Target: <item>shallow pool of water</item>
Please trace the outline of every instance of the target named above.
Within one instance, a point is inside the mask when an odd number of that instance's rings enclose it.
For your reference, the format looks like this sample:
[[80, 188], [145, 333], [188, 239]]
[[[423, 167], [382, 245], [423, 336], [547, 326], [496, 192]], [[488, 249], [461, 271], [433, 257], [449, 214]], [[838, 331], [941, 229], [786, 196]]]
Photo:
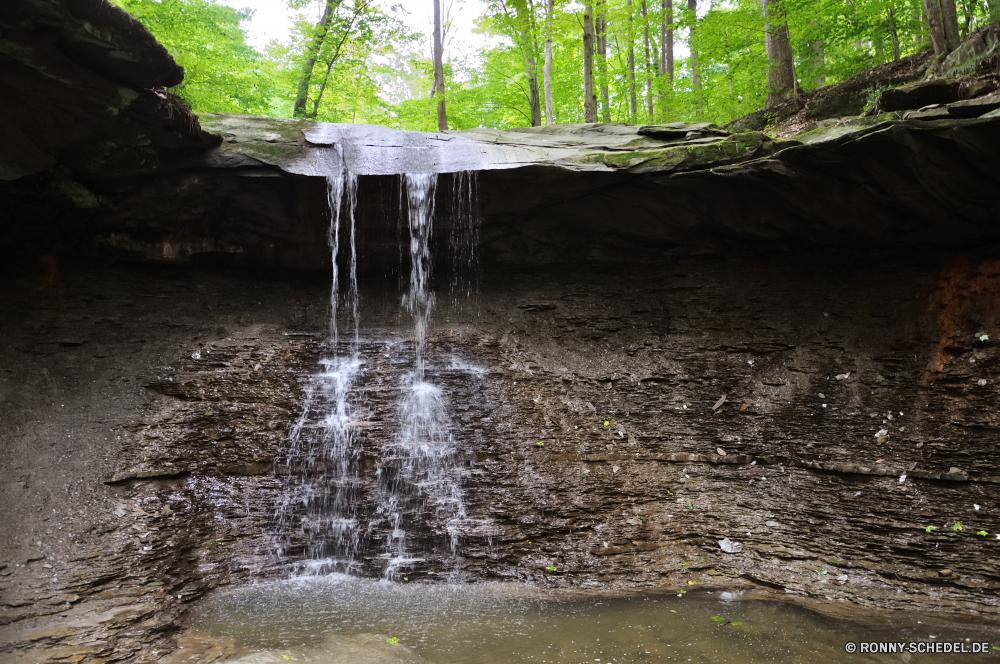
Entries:
[[857, 619], [831, 618], [790, 603], [752, 598], [735, 592], [650, 593], [638, 595], [552, 592], [514, 584], [395, 584], [335, 575], [262, 584], [209, 596], [195, 610], [192, 628], [207, 637], [233, 638], [238, 654], [235, 661], [250, 663], [304, 661], [321, 663], [414, 662], [489, 664], [510, 662], [603, 664], [641, 662], [747, 663], [752, 662], [842, 662], [955, 661], [956, 655], [884, 654], [845, 653], [847, 642], [925, 642], [1000, 643], [997, 628], [973, 621], [946, 623], [904, 613], [858, 614]]

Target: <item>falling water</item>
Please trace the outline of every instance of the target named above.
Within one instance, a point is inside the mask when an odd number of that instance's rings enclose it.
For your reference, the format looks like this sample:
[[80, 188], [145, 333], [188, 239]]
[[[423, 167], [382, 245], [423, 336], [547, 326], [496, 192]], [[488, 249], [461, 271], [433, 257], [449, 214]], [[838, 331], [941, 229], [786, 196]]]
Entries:
[[411, 555], [407, 543], [407, 527], [429, 527], [433, 535], [446, 535], [453, 554], [456, 550], [460, 523], [466, 518], [457, 464], [457, 453], [441, 388], [427, 379], [427, 330], [434, 307], [435, 296], [430, 286], [432, 260], [430, 244], [435, 214], [434, 204], [437, 175], [407, 174], [406, 181], [410, 246], [410, 276], [408, 292], [404, 295], [402, 305], [412, 316], [414, 357], [413, 368], [402, 377], [398, 433], [394, 441], [383, 449], [378, 485], [379, 501], [378, 513], [388, 521], [389, 531], [386, 539], [385, 556], [390, 560], [383, 575], [390, 580], [399, 576], [402, 570], [422, 560]]
[[[443, 220], [448, 247], [445, 257], [452, 277], [449, 289], [452, 306], [471, 295], [476, 226], [473, 212], [475, 179], [462, 173], [446, 181], [449, 188], [439, 192], [437, 175], [407, 175], [400, 183], [409, 236], [409, 282], [401, 304], [412, 320], [412, 365], [401, 377], [393, 437], [381, 445], [374, 486], [367, 493], [362, 464], [363, 448], [357, 425], [378, 418], [359, 395], [365, 362], [360, 352], [356, 233], [357, 178], [347, 172], [328, 178], [327, 195], [331, 218], [328, 239], [332, 262], [328, 356], [320, 361], [322, 369], [308, 379], [303, 409], [290, 432], [288, 453], [278, 471], [288, 476], [288, 488], [276, 511], [279, 558], [291, 550], [303, 550], [305, 561], [293, 567], [300, 575], [358, 571], [374, 562], [366, 552], [367, 541], [385, 539], [381, 559], [384, 578], [395, 579], [424, 560], [423, 553], [449, 552], [455, 561], [460, 534], [488, 537], [490, 524], [467, 518], [462, 492], [458, 452], [440, 381], [440, 376], [457, 373], [481, 379], [483, 371], [452, 357], [449, 362], [429, 363], [427, 336], [436, 301], [431, 279], [436, 196], [447, 203]], [[341, 341], [339, 323], [346, 318], [352, 327], [350, 339]], [[414, 552], [416, 539], [427, 549]]]
[[[329, 329], [331, 357], [320, 360], [321, 371], [310, 377], [303, 409], [290, 434], [290, 447], [283, 470], [293, 478], [294, 488], [277, 509], [279, 532], [287, 533], [278, 552], [282, 554], [297, 519], [298, 533], [303, 537], [307, 562], [298, 571], [315, 574], [350, 570], [359, 549], [360, 536], [357, 510], [361, 500], [360, 445], [353, 425], [363, 404], [350, 391], [361, 373], [363, 364], [359, 351], [359, 326], [355, 221], [357, 178], [351, 172], [328, 178], [327, 198], [331, 217], [328, 239], [332, 259], [331, 310]], [[349, 235], [348, 277], [345, 301], [354, 333], [345, 349], [341, 348], [338, 326], [341, 296], [340, 251], [342, 224]]]

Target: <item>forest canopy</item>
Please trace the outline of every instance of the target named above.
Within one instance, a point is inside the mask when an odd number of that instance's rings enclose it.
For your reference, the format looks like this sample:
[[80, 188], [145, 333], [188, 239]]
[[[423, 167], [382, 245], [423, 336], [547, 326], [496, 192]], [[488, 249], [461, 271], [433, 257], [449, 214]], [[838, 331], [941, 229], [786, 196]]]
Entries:
[[1000, 18], [1000, 0], [591, 0], [488, 0], [475, 26], [491, 45], [478, 55], [446, 60], [441, 44], [447, 40], [454, 0], [418, 0], [436, 5], [436, 36], [417, 34], [403, 22], [404, 7], [381, 0], [286, 0], [298, 19], [289, 37], [258, 51], [247, 43], [246, 27], [252, 11], [234, 9], [211, 0], [113, 0], [143, 23], [185, 69], [185, 81], [173, 90], [198, 112], [220, 112], [377, 124], [406, 129], [506, 128], [544, 124], [591, 122], [655, 123], [700, 120], [723, 124], [795, 94], [842, 81], [870, 68], [930, 49], [943, 58], [966, 34]]

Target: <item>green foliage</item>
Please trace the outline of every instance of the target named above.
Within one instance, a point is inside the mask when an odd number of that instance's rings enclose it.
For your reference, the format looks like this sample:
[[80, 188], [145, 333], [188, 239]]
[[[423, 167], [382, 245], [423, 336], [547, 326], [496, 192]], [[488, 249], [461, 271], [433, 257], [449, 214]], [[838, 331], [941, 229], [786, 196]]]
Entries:
[[545, 569], [549, 572], [553, 572], [557, 571], [557, 567], [555, 566], [547, 566]]
[[393, 644], [397, 644], [399, 641], [398, 637], [391, 637], [386, 639], [386, 643]]
[[924, 529], [927, 533], [931, 533], [938, 528], [935, 526], [928, 526]]
[[253, 13], [249, 10], [238, 10], [218, 4], [213, 0], [119, 0], [120, 6], [141, 21], [185, 70], [184, 81], [172, 90], [190, 104], [196, 112], [214, 112], [266, 114], [270, 111], [270, 101], [275, 91], [269, 76], [270, 63], [246, 43], [242, 25]]
[[[317, 51], [309, 50], [317, 34], [314, 16], [300, 15], [288, 40], [272, 42], [261, 54], [246, 43], [243, 26], [252, 13], [220, 5], [217, 0], [113, 0], [144, 23], [186, 70], [185, 81], [174, 90], [198, 111], [249, 113], [290, 118], [304, 63], [312, 52], [316, 59], [308, 89], [307, 116], [329, 122], [366, 122], [407, 129], [436, 130], [435, 98], [430, 95], [433, 69], [424, 38], [409, 31], [400, 20], [402, 6], [368, 0], [335, 0], [333, 17]], [[759, 0], [700, 0], [697, 15], [680, 0], [673, 2], [674, 76], [660, 70], [659, 55], [663, 2], [647, 2], [645, 18], [639, 0], [606, 0], [598, 6], [606, 22], [607, 59], [595, 55], [594, 84], [601, 118], [642, 124], [702, 120], [723, 124], [761, 108], [766, 98], [768, 61], [764, 51], [764, 23]], [[529, 80], [534, 74], [544, 110], [543, 65], [547, 31], [546, 3], [538, 0], [488, 0], [475, 29], [490, 40], [482, 53], [444, 63], [449, 128], [510, 128], [530, 125]], [[803, 91], [840, 82], [865, 70], [930, 48], [920, 0], [783, 0], [797, 79]], [[552, 103], [556, 124], [583, 121], [582, 2], [556, 0], [551, 23], [552, 56]], [[958, 2], [959, 26], [963, 35], [993, 20], [986, 2]], [[291, 10], [316, 9], [312, 0], [285, 0]], [[603, 109], [601, 85], [607, 86], [609, 104]], [[874, 103], [880, 91], [872, 88], [869, 101]], [[652, 38], [647, 58], [645, 32]]]
[[963, 530], [963, 526], [961, 522], [956, 522], [952, 527], [953, 531], [961, 531]]

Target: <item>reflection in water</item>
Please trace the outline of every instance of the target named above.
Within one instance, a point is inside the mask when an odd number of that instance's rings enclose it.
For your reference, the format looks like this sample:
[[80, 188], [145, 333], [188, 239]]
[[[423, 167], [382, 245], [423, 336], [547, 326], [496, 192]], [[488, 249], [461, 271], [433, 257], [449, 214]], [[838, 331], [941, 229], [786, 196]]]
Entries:
[[[267, 662], [283, 653], [307, 662], [421, 662], [479, 664], [510, 662], [693, 662], [697, 663], [804, 662], [815, 664], [846, 661], [846, 641], [989, 641], [992, 631], [982, 626], [931, 627], [917, 623], [917, 618], [897, 613], [868, 614], [856, 622], [820, 616], [788, 603], [748, 599], [729, 591], [695, 595], [649, 594], [632, 596], [552, 592], [514, 584], [394, 584], [338, 575], [270, 583], [207, 598], [197, 609], [193, 627], [208, 636], [232, 636], [243, 654], [236, 661]], [[870, 656], [857, 654], [849, 661], [945, 661], [941, 656]], [[399, 645], [385, 643], [387, 638], [398, 638]]]

